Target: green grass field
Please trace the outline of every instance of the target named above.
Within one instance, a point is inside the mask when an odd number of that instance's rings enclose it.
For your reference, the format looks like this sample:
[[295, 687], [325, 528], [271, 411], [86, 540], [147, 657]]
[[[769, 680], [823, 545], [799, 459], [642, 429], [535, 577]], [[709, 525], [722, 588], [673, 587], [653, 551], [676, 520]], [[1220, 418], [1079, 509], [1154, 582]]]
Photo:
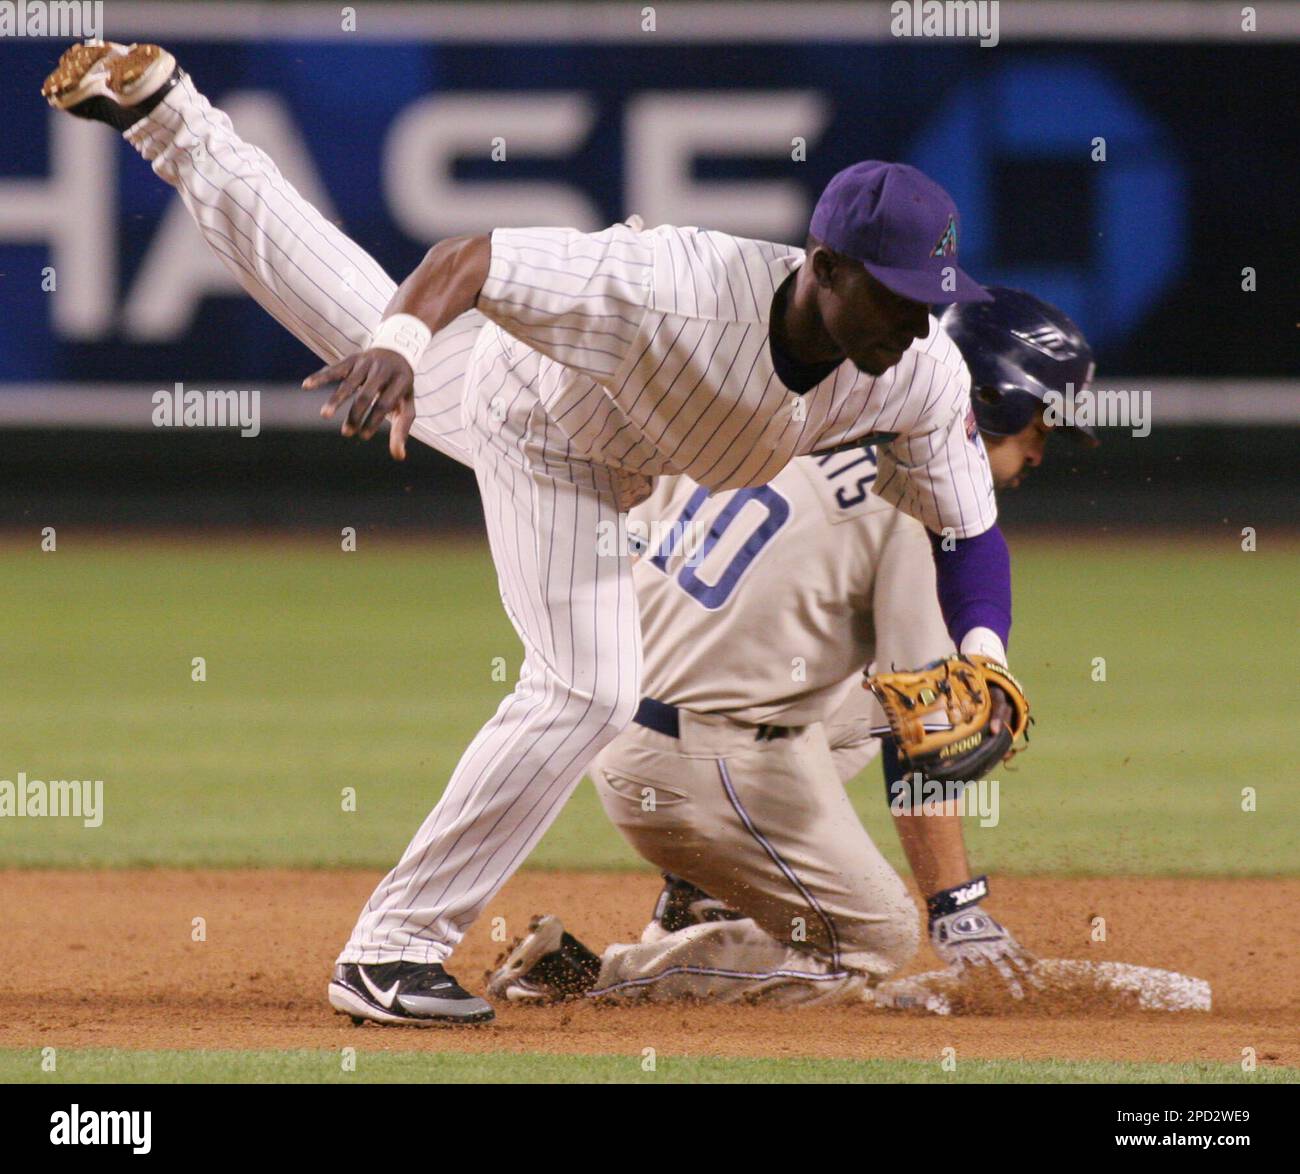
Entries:
[[[431, 806], [466, 741], [511, 686], [520, 648], [500, 608], [490, 561], [479, 543], [371, 544], [346, 554], [327, 539], [227, 541], [81, 538], [68, 533], [53, 554], [9, 541], [0, 556], [8, 597], [1, 642], [9, 718], [0, 778], [103, 778], [105, 819], [93, 830], [71, 820], [0, 818], [0, 866], [255, 865], [387, 867]], [[1187, 541], [1096, 542], [1076, 537], [1016, 542], [1017, 609], [1012, 662], [1028, 689], [1038, 718], [1032, 749], [1002, 775], [999, 827], [970, 832], [978, 866], [1019, 873], [1278, 874], [1300, 868], [1295, 790], [1274, 764], [1296, 760], [1300, 737], [1277, 688], [1277, 654], [1294, 643], [1296, 547], [1251, 553]], [[532, 866], [604, 869], [640, 866], [605, 822], [589, 784], [584, 784], [532, 859]], [[900, 861], [874, 765], [853, 785], [858, 808], [891, 860]], [[1242, 812], [1241, 787], [1256, 788], [1258, 811]], [[191, 680], [194, 657], [206, 658], [206, 682]], [[344, 788], [356, 788], [356, 812], [343, 811]], [[1105, 682], [1092, 680], [1096, 657], [1105, 658]]]
[[342, 1051], [129, 1051], [109, 1049], [59, 1049], [55, 1072], [42, 1072], [40, 1051], [29, 1049], [0, 1049], [0, 1083], [471, 1083], [475, 1082], [645, 1084], [772, 1083], [884, 1083], [927, 1084], [1032, 1082], [1037, 1083], [1294, 1083], [1300, 1076], [1296, 1069], [1266, 1068], [1244, 1074], [1239, 1065], [1034, 1061], [963, 1061], [954, 1072], [944, 1071], [938, 1061], [907, 1060], [711, 1059], [657, 1056], [650, 1071], [641, 1055], [585, 1055], [417, 1053], [357, 1053], [346, 1070]]
[[[176, 540], [61, 536], [56, 554], [8, 539], [0, 556], [8, 597], [0, 639], [9, 713], [0, 779], [103, 779], [105, 817], [97, 829], [66, 819], [0, 818], [0, 866], [389, 866], [428, 810], [470, 736], [508, 690], [519, 662], [519, 646], [500, 608], [491, 563], [480, 543], [362, 543], [358, 553], [343, 553], [328, 539]], [[1038, 719], [1032, 749], [1001, 777], [1001, 821], [995, 829], [969, 828], [975, 867], [1026, 874], [1262, 875], [1295, 873], [1300, 865], [1295, 788], [1276, 764], [1296, 760], [1300, 739], [1278, 686], [1278, 653], [1295, 644], [1297, 547], [1245, 554], [1232, 544], [1070, 538], [1016, 541], [1017, 610], [1012, 664], [1027, 685]], [[1244, 1075], [1237, 1065], [968, 1061], [951, 1075], [929, 1061], [723, 1060], [661, 1056], [653, 1073], [628, 1056], [360, 1052], [355, 1071], [344, 1071], [339, 1052], [122, 1051], [60, 1048], [57, 1073], [41, 1072], [39, 1051], [0, 1048], [0, 1081], [511, 1082], [1296, 1082], [1300, 1070], [1271, 1068]], [[529, 866], [601, 870], [643, 867], [605, 822], [590, 785], [584, 782]], [[874, 765], [853, 786], [855, 803], [888, 857], [902, 862]], [[1244, 786], [1255, 787], [1258, 811], [1241, 810]], [[192, 680], [194, 657], [205, 658], [206, 681]], [[1105, 659], [1105, 681], [1094, 680], [1094, 658]], [[343, 810], [347, 788], [355, 789], [356, 811]]]

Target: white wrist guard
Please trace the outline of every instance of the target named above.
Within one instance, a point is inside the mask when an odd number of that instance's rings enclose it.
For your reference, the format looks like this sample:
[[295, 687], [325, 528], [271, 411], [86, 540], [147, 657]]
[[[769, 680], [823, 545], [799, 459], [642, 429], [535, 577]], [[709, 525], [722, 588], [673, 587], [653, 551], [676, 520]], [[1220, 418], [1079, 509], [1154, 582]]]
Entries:
[[397, 353], [407, 360], [413, 372], [417, 370], [419, 362], [432, 337], [431, 329], [418, 318], [409, 314], [399, 313], [383, 319], [371, 337], [370, 347], [388, 349]]
[[979, 654], [988, 657], [1004, 667], [1007, 663], [1007, 655], [1001, 640], [997, 634], [987, 627], [977, 627], [970, 630], [964, 637], [959, 651], [964, 655]]

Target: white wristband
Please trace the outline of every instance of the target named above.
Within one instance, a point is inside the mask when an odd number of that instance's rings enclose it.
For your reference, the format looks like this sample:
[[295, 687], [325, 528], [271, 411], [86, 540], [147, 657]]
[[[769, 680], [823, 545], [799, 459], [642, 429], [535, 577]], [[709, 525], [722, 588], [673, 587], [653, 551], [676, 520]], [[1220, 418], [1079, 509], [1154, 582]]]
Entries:
[[965, 655], [976, 654], [985, 656], [1004, 666], [1007, 664], [1007, 654], [999, 636], [989, 628], [980, 626], [972, 629], [962, 638], [960, 652]]
[[371, 337], [370, 347], [388, 349], [397, 353], [407, 360], [413, 372], [417, 370], [419, 362], [432, 337], [432, 331], [421, 319], [409, 314], [399, 313], [383, 319]]

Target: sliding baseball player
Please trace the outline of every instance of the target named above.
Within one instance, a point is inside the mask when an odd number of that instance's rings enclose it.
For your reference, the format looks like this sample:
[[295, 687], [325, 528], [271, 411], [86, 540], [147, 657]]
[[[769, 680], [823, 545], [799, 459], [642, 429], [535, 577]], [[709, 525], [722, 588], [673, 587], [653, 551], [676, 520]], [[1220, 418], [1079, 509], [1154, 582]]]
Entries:
[[177, 189], [206, 239], [254, 297], [330, 364], [304, 381], [306, 388], [334, 387], [322, 413], [342, 416], [343, 435], [369, 439], [388, 421], [390, 450], [401, 458], [411, 432], [475, 468], [504, 605], [526, 651], [517, 685], [463, 755], [438, 802], [360, 914], [328, 988], [331, 1005], [357, 1020], [420, 1026], [487, 1022], [491, 1006], [464, 990], [443, 967], [463, 934], [543, 835], [590, 763], [634, 718], [643, 695], [640, 630], [629, 552], [605, 550], [602, 537], [667, 474], [685, 474], [713, 492], [767, 485], [796, 456], [875, 446], [879, 472], [871, 490], [949, 540], [936, 558], [936, 582], [949, 631], [961, 650], [1002, 662], [1010, 619], [1009, 554], [999, 531], [987, 453], [969, 418], [969, 377], [955, 346], [928, 314], [929, 304], [987, 300], [988, 294], [958, 266], [959, 219], [949, 194], [921, 173], [901, 163], [860, 162], [835, 176], [817, 201], [806, 250], [691, 228], [615, 226], [597, 234], [544, 226], [441, 241], [399, 286], [294, 191], [265, 154], [244, 141], [164, 49], [153, 45], [85, 44], [69, 49], [42, 89], [54, 107], [112, 125]]
[[[607, 814], [639, 854], [665, 872], [667, 883], [640, 943], [610, 945], [600, 958], [567, 933], [558, 917], [541, 916], [490, 978], [489, 994], [516, 1002], [548, 1002], [576, 996], [656, 1001], [703, 999], [803, 1004], [870, 999], [873, 986], [908, 961], [918, 944], [917, 918], [910, 897], [857, 818], [844, 787], [877, 752], [882, 719], [860, 678], [869, 663], [918, 665], [952, 653], [936, 596], [933, 558], [923, 526], [869, 492], [879, 472], [872, 452], [799, 457], [764, 487], [710, 495], [685, 478], [665, 478], [632, 516], [655, 540], [634, 568], [645, 646], [646, 695], [634, 723], [600, 754], [591, 773]], [[953, 306], [941, 320], [972, 369], [974, 409], [999, 488], [1014, 486], [1042, 457], [1047, 433], [1042, 404], [1048, 392], [1088, 386], [1092, 352], [1076, 326], [1059, 310], [1020, 291], [992, 288], [993, 302]], [[884, 767], [895, 825], [927, 907], [930, 942], [948, 964], [996, 967], [1017, 997], [1028, 959], [1012, 935], [982, 908], [989, 881], [970, 872], [955, 803], [914, 805], [892, 743], [885, 738]]]

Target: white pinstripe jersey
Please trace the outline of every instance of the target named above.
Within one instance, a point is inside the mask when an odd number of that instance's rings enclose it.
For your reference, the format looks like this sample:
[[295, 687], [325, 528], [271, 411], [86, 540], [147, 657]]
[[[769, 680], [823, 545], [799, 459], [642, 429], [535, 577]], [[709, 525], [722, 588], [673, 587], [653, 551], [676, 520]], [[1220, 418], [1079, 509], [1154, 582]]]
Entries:
[[982, 533], [997, 519], [988, 459], [969, 410], [969, 374], [956, 347], [931, 318], [931, 330], [880, 378], [863, 374], [847, 361], [802, 396], [784, 387], [774, 369], [767, 325], [776, 288], [803, 263], [804, 250], [697, 229], [662, 226], [645, 232], [620, 224], [593, 235], [556, 227], [494, 230], [489, 275], [478, 297], [478, 309], [514, 339], [517, 378], [534, 386], [549, 416], [572, 443], [572, 451], [635, 476], [634, 499], [646, 497], [656, 474], [684, 473], [713, 491], [768, 483], [794, 456], [880, 437], [877, 492], [937, 532], [949, 526], [958, 538]]

